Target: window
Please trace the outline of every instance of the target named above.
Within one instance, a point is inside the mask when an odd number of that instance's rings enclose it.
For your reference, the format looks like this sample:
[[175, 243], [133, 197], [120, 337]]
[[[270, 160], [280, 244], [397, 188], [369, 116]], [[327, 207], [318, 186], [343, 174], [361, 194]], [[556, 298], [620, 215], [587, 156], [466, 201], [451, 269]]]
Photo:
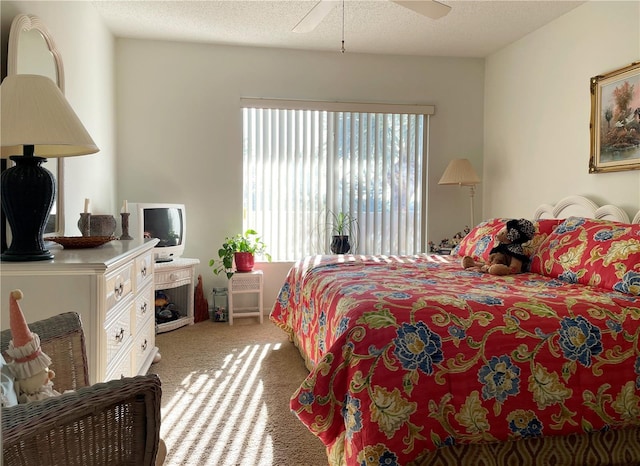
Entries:
[[356, 238], [349, 238], [354, 247], [351, 252], [362, 254], [413, 254], [423, 250], [423, 228], [425, 199], [424, 172], [429, 116], [434, 111], [432, 106], [391, 105], [274, 101], [243, 99], [244, 228], [256, 229], [269, 247], [269, 252], [275, 260], [293, 261], [310, 254], [330, 254], [331, 233], [326, 221], [330, 213], [346, 212], [357, 219]]

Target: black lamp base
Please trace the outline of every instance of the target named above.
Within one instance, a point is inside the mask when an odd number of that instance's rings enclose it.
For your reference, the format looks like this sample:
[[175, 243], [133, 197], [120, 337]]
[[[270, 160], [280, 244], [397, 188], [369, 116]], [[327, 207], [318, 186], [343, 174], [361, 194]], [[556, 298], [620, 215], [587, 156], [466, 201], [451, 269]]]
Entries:
[[0, 256], [0, 261], [5, 262], [18, 262], [33, 261], [50, 260], [54, 258], [54, 255], [50, 251], [45, 249], [43, 252], [38, 253], [16, 252], [12, 252], [8, 250]]
[[[43, 235], [48, 217], [54, 201], [55, 191], [55, 180], [52, 173], [40, 165], [47, 159], [28, 155], [22, 156], [13, 156], [9, 158], [17, 164], [2, 172], [0, 191], [4, 211], [11, 230], [11, 245], [0, 257], [0, 261], [32, 261], [49, 260], [54, 257], [44, 246]], [[30, 152], [26, 149], [30, 146], [25, 146], [25, 155]]]

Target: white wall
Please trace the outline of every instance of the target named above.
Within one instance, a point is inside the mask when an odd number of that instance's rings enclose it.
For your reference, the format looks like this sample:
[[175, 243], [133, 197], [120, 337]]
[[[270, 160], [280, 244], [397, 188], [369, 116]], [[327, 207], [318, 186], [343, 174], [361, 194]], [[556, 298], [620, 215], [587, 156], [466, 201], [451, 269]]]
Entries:
[[114, 39], [90, 2], [50, 2], [8, 1], [2, 0], [1, 5], [3, 47], [2, 54], [4, 63], [7, 51], [6, 47], [10, 24], [14, 16], [21, 13], [37, 15], [42, 20], [51, 34], [62, 57], [65, 76], [65, 95], [101, 151], [88, 156], [66, 158], [64, 162], [65, 234], [71, 236], [80, 234], [77, 223], [85, 198], [92, 198], [92, 213], [115, 213], [115, 128], [113, 58]]
[[640, 171], [588, 174], [590, 147], [590, 78], [619, 68], [640, 59], [640, 2], [606, 2], [596, 1], [584, 4], [549, 24], [487, 58], [485, 77], [485, 94], [484, 183], [484, 216], [527, 216], [541, 203], [552, 203], [571, 194], [585, 195], [599, 203], [612, 203], [622, 206], [632, 217], [640, 208]]
[[[125, 39], [116, 41], [118, 164], [118, 194], [130, 201], [180, 202], [187, 204], [188, 232], [186, 256], [200, 258], [205, 291], [219, 285], [207, 265], [226, 236], [240, 232], [242, 227], [242, 122], [239, 101], [241, 97], [258, 97], [327, 100], [401, 102], [434, 104], [437, 113], [432, 117], [429, 204], [429, 236], [439, 239], [461, 230], [468, 221], [468, 190], [448, 186], [437, 186], [437, 182], [450, 159], [462, 156], [470, 158], [480, 172], [482, 164], [484, 61], [479, 59], [430, 58], [311, 52]], [[265, 308], [270, 309], [289, 264], [263, 264], [266, 287]]]

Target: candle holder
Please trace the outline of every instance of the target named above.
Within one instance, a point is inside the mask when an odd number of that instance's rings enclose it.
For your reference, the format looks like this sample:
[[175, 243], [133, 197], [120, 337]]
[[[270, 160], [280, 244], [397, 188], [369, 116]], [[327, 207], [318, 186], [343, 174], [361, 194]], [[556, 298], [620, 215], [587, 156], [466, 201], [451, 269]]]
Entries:
[[122, 240], [131, 240], [134, 238], [129, 235], [129, 219], [130, 213], [120, 213], [121, 217], [121, 220], [122, 234], [119, 239]]
[[90, 236], [91, 213], [80, 213], [80, 218], [77, 225], [83, 237], [87, 237]]

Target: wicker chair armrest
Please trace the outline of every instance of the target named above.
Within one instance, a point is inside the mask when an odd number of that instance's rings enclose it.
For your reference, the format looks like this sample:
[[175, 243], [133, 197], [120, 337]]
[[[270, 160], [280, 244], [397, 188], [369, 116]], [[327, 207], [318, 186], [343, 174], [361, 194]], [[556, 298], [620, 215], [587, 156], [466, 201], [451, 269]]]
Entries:
[[36, 464], [85, 465], [123, 464], [153, 465], [157, 454], [160, 425], [161, 384], [157, 375], [151, 374], [99, 383], [44, 400], [2, 409], [2, 432], [4, 465]]

